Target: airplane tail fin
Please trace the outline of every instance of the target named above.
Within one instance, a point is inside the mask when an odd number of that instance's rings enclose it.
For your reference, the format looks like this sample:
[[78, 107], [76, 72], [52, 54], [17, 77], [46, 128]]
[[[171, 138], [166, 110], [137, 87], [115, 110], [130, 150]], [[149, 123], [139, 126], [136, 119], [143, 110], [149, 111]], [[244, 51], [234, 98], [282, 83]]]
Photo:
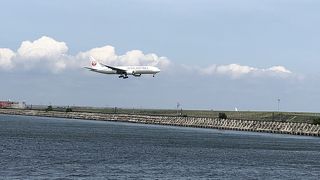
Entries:
[[99, 68], [104, 67], [102, 65], [91, 56], [90, 57], [90, 63], [92, 68]]

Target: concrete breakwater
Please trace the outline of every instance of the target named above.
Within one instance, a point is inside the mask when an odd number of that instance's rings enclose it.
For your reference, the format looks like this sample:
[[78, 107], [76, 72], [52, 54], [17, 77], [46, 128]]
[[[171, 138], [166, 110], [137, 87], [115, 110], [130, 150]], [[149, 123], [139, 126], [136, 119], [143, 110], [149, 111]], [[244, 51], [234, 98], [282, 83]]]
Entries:
[[49, 111], [49, 112], [37, 110], [30, 110], [8, 109], [0, 109], [0, 114], [17, 115], [37, 116], [46, 117], [66, 118], [75, 119], [93, 120], [110, 121], [115, 121], [136, 123], [153, 124], [165, 125], [178, 126], [190, 127], [219, 129], [228, 130], [247, 131], [262, 132], [270, 133], [289, 134], [295, 135], [316, 136], [320, 136], [320, 126], [306, 123], [298, 123], [276, 122], [257, 121], [247, 120], [239, 120], [225, 119], [209, 118], [187, 117], [158, 116], [141, 115], [123, 114], [108, 114], [96, 113], [74, 112], [63, 112]]

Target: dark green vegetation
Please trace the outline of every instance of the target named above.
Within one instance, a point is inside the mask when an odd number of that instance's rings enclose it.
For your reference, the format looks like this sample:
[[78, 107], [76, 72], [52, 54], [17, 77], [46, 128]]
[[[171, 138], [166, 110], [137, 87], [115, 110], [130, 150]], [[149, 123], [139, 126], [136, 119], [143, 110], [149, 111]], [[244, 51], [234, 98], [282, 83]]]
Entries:
[[44, 110], [47, 111], [53, 111], [53, 107], [50, 105]]
[[68, 107], [67, 107], [65, 111], [68, 112], [72, 112], [72, 108]]
[[33, 109], [51, 110], [55, 111], [66, 112], [80, 112], [99, 113], [114, 114], [112, 113], [123, 114], [136, 114], [140, 115], [163, 116], [172, 116], [195, 117], [205, 117], [225, 119], [226, 117], [229, 119], [255, 120], [260, 121], [269, 121], [292, 122], [304, 122], [312, 124], [320, 124], [320, 113], [294, 112], [279, 112], [257, 111], [225, 111], [203, 110], [186, 110], [166, 109], [142, 109], [116, 108], [118, 107], [112, 108], [82, 107], [73, 106], [71, 107], [56, 107], [58, 106], [39, 107], [33, 106], [32, 110]]
[[219, 113], [218, 116], [219, 119], [227, 119], [227, 117], [226, 113]]
[[313, 124], [318, 125], [316, 124], [320, 125], [320, 118], [317, 118], [313, 119], [312, 125]]

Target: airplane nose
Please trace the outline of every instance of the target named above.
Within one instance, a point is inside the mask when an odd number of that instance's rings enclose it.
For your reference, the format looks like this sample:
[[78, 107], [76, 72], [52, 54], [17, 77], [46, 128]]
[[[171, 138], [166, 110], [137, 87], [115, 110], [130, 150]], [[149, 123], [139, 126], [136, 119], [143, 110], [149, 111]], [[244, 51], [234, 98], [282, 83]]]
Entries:
[[156, 72], [159, 73], [161, 70], [158, 68], [156, 68]]

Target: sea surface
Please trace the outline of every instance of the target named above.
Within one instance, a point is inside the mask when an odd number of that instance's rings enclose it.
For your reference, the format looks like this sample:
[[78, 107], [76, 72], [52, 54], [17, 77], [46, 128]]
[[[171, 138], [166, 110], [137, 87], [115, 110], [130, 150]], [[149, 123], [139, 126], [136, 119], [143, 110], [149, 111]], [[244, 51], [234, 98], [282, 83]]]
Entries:
[[320, 138], [310, 137], [229, 131], [209, 129], [189, 128], [166, 126], [97, 121], [20, 116], [14, 116], [0, 115], [0, 179], [320, 179]]

